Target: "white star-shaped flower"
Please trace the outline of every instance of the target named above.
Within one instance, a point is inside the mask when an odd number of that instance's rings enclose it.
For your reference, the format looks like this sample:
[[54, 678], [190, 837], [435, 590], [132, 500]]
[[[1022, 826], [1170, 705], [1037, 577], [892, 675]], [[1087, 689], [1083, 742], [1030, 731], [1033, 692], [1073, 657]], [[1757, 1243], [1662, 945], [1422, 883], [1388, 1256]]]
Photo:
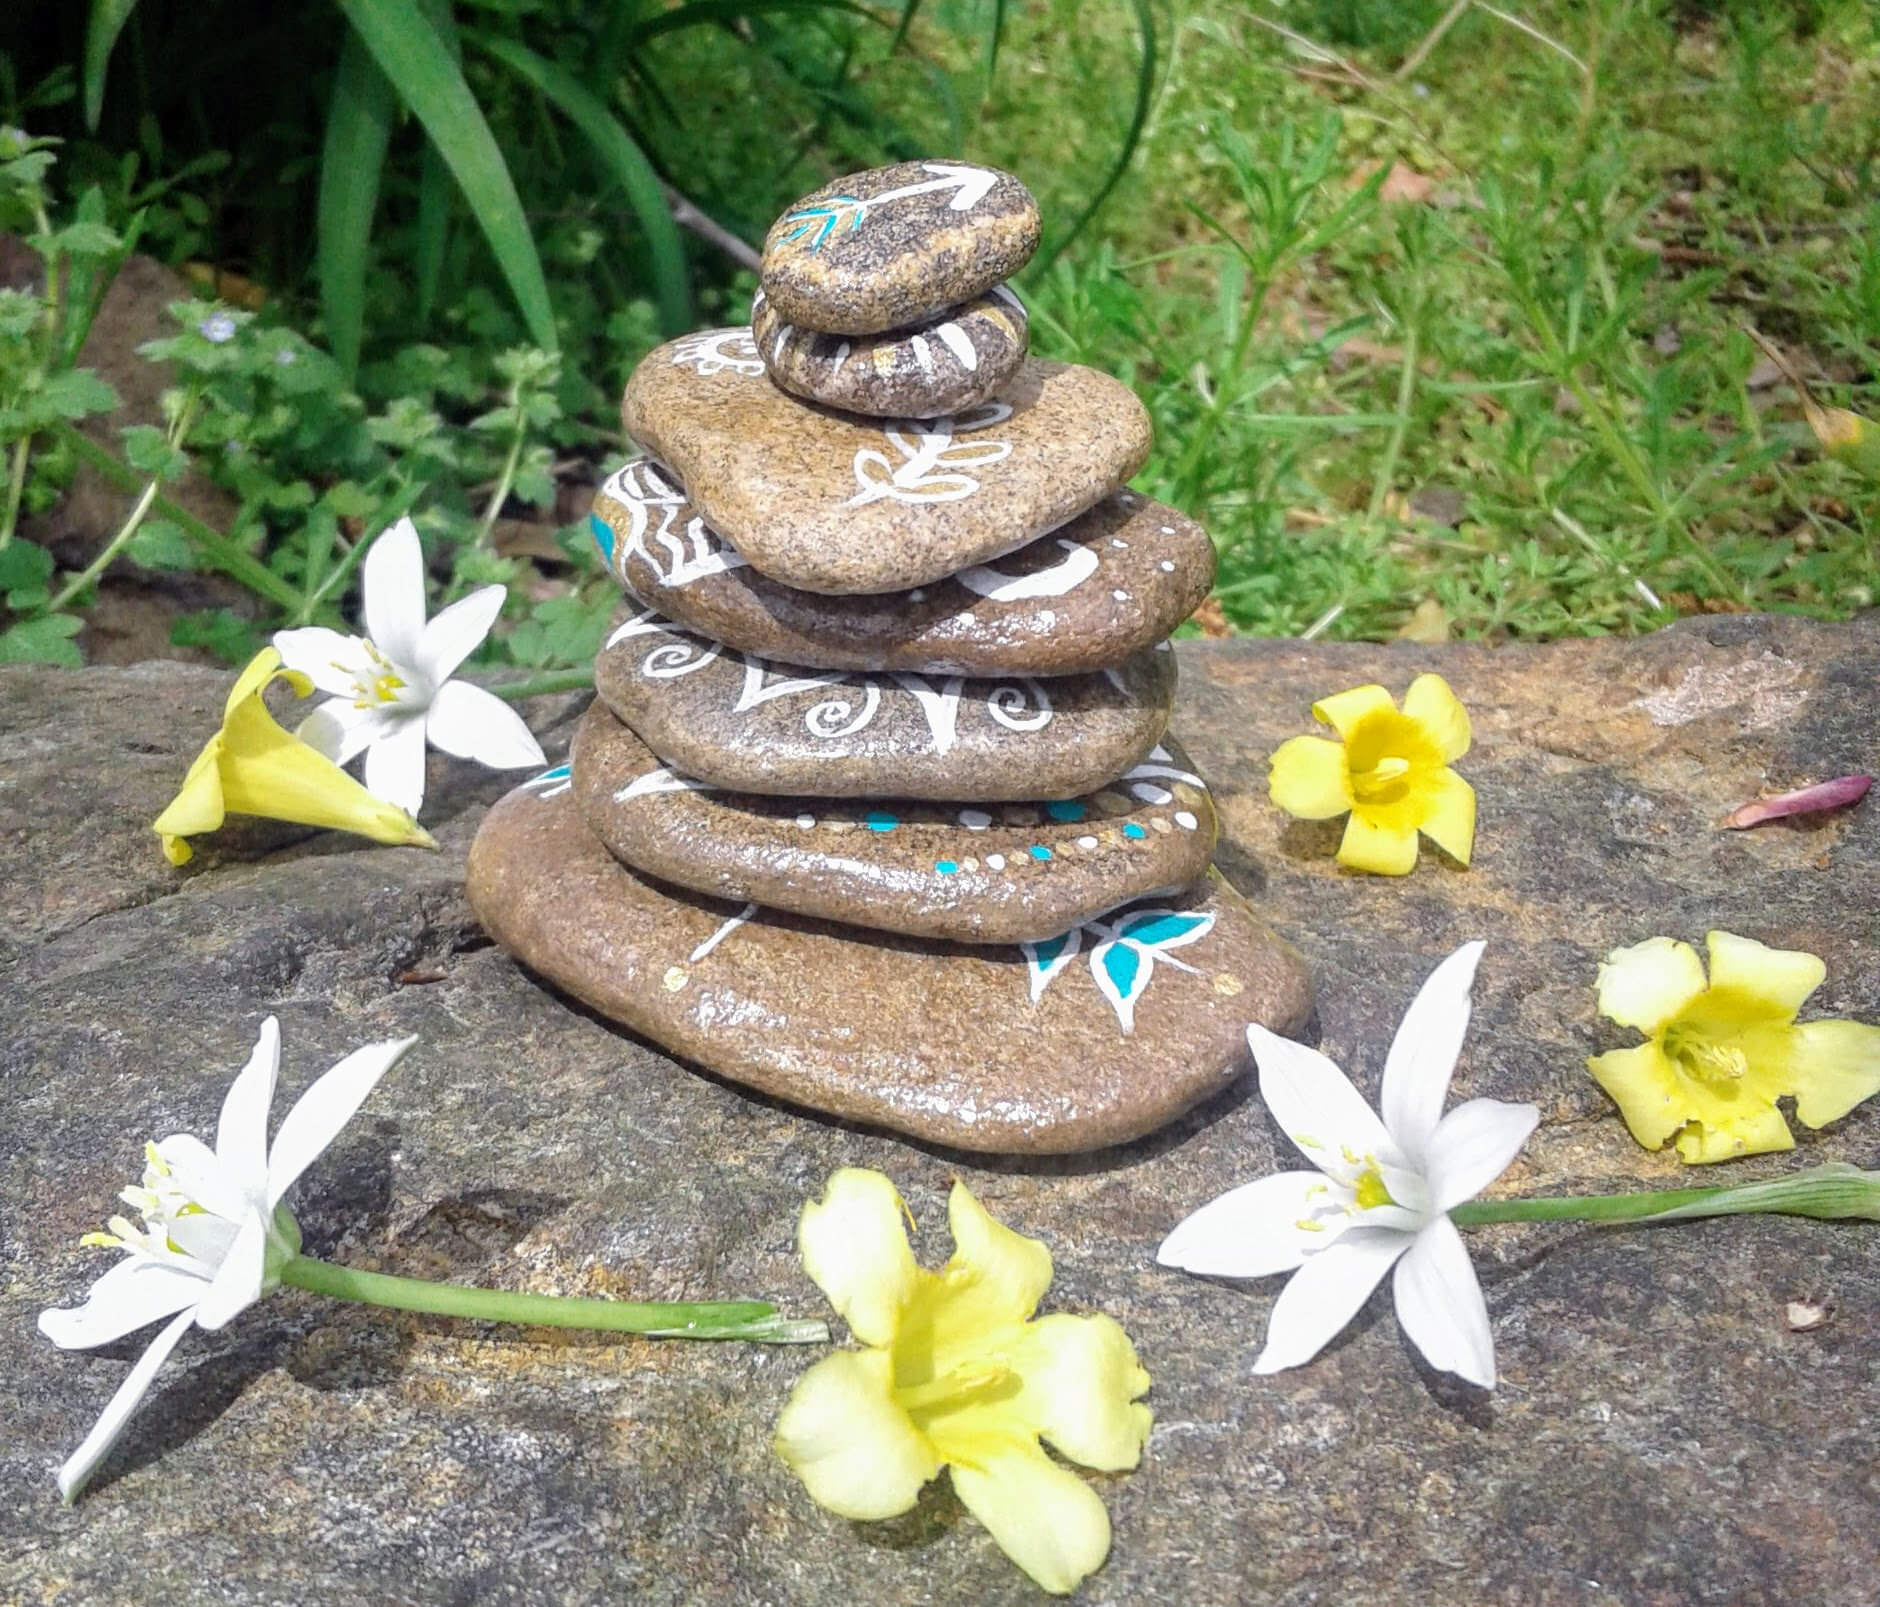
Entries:
[[1339, 1067], [1317, 1051], [1251, 1025], [1247, 1036], [1258, 1065], [1261, 1093], [1280, 1126], [1319, 1170], [1277, 1173], [1223, 1194], [1181, 1222], [1157, 1251], [1159, 1262], [1204, 1275], [1249, 1278], [1294, 1270], [1275, 1305], [1255, 1372], [1270, 1373], [1309, 1362], [1352, 1319], [1392, 1267], [1398, 1321], [1431, 1365], [1489, 1389], [1496, 1381], [1493, 1340], [1484, 1299], [1450, 1210], [1475, 1196], [1509, 1166], [1539, 1120], [1537, 1107], [1476, 1098], [1442, 1114], [1449, 1084], [1470, 1018], [1469, 992], [1484, 944], [1474, 941], [1449, 956], [1428, 978], [1403, 1018], [1387, 1058], [1381, 1089], [1381, 1122]]
[[148, 1147], [143, 1184], [120, 1195], [144, 1219], [140, 1228], [121, 1216], [111, 1219], [109, 1233], [87, 1235], [84, 1242], [120, 1249], [125, 1257], [96, 1280], [81, 1306], [41, 1311], [39, 1330], [62, 1349], [86, 1349], [108, 1344], [163, 1317], [172, 1318], [127, 1375], [88, 1436], [58, 1472], [60, 1493], [69, 1504], [115, 1443], [166, 1359], [191, 1324], [217, 1330], [279, 1285], [282, 1268], [300, 1252], [301, 1232], [282, 1200], [288, 1188], [332, 1142], [383, 1075], [416, 1039], [371, 1044], [345, 1057], [314, 1082], [289, 1111], [269, 1147], [267, 1124], [278, 1072], [281, 1035], [274, 1017], [267, 1018], [250, 1058], [224, 1098], [214, 1151], [191, 1134], [174, 1135]]
[[503, 606], [506, 588], [494, 584], [464, 597], [427, 622], [424, 564], [417, 531], [407, 517], [378, 536], [363, 561], [362, 588], [366, 637], [351, 636], [320, 626], [277, 631], [273, 639], [287, 669], [301, 672], [333, 698], [309, 714], [296, 735], [340, 765], [365, 752], [364, 783], [370, 792], [416, 817], [424, 795], [426, 744], [499, 770], [541, 765], [545, 756], [520, 715], [492, 693], [450, 677], [489, 632]]

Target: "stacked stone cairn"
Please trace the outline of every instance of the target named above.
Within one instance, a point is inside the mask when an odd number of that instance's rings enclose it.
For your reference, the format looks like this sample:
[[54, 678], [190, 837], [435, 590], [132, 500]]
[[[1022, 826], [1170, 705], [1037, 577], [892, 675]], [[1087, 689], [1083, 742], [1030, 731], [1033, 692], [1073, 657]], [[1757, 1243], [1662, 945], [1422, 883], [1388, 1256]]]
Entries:
[[609, 1018], [720, 1075], [796, 1104], [966, 1150], [1040, 1153], [1091, 1150], [1145, 1134], [1231, 1082], [1247, 1067], [1246, 1024], [1296, 1031], [1311, 1009], [1304, 967], [1210, 865], [1217, 820], [1208, 789], [1167, 729], [1177, 673], [1168, 635], [1209, 592], [1215, 549], [1196, 523], [1126, 487], [1151, 450], [1150, 419], [1129, 388], [1092, 369], [1029, 357], [1026, 309], [1005, 283], [1037, 247], [1039, 208], [1010, 174], [928, 160], [845, 177], [803, 198], [769, 232], [750, 326], [693, 334], [652, 351], [629, 378], [624, 428], [643, 449], [599, 490], [591, 528], [630, 600], [595, 663], [597, 698], [577, 728], [570, 762], [520, 786], [491, 811], [470, 853], [469, 896], [487, 931], [531, 969]]

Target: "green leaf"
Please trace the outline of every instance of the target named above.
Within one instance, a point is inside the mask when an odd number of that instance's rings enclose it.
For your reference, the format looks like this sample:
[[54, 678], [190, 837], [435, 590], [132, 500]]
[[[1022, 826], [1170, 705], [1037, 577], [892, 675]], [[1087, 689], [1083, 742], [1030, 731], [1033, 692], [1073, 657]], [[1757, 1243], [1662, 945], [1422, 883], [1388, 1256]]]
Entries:
[[182, 614], [173, 623], [170, 638], [172, 645], [205, 648], [230, 665], [245, 663], [258, 651], [260, 643], [253, 624], [226, 608]]
[[188, 468], [187, 455], [171, 445], [165, 431], [150, 425], [133, 425], [123, 429], [124, 457], [133, 469], [146, 476], [165, 481], [176, 479]]
[[433, 27], [404, 0], [337, 0], [348, 19], [442, 155], [487, 239], [536, 344], [548, 350], [558, 350], [558, 338], [539, 257], [511, 176], [480, 107]]
[[0, 289], [0, 339], [22, 339], [29, 335], [38, 324], [42, 310], [42, 304], [38, 296], [15, 288]]
[[118, 398], [112, 387], [89, 369], [75, 369], [49, 376], [40, 391], [40, 396], [56, 410], [59, 416], [74, 420], [93, 414], [110, 411], [118, 405]]
[[101, 222], [77, 220], [50, 235], [50, 243], [55, 250], [66, 255], [86, 257], [95, 256], [109, 256], [121, 250], [122, 241], [117, 232]]
[[86, 128], [95, 133], [99, 127], [108, 63], [117, 39], [135, 7], [136, 0], [92, 0], [84, 53], [84, 100]]
[[678, 232], [659, 179], [640, 148], [600, 100], [567, 71], [508, 39], [478, 32], [469, 36], [475, 45], [510, 68], [544, 96], [577, 127], [624, 192], [646, 235], [664, 332], [672, 336], [690, 330], [694, 324], [689, 276]]
[[164, 519], [150, 518], [136, 531], [126, 549], [132, 560], [146, 568], [165, 571], [189, 571], [196, 567], [195, 547], [178, 524]]
[[59, 614], [15, 623], [0, 635], [0, 663], [44, 663], [70, 668], [82, 668], [83, 658], [72, 638], [83, 628], [83, 621], [74, 616]]
[[363, 335], [365, 280], [370, 236], [395, 105], [393, 88], [356, 33], [349, 32], [336, 71], [322, 157], [317, 213], [317, 267], [328, 341], [348, 382], [356, 371]]
[[30, 541], [17, 537], [0, 549], [0, 592], [28, 591], [45, 586], [54, 571], [54, 560], [50, 552]]

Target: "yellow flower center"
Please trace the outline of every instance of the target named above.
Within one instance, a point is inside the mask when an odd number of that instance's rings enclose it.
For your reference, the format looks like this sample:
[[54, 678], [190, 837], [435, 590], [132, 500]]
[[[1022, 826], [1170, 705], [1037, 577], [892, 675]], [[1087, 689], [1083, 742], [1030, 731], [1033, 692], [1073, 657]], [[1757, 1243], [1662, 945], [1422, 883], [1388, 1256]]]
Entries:
[[[397, 672], [391, 661], [369, 640], [362, 644], [371, 665], [366, 673], [354, 672], [355, 708], [366, 708], [396, 703], [399, 694], [408, 684]], [[343, 670], [347, 666], [335, 665]]]
[[1441, 757], [1420, 725], [1397, 710], [1381, 710], [1360, 720], [1347, 736], [1346, 751], [1353, 797], [1359, 805], [1386, 806], [1402, 802], [1416, 791], [1425, 776], [1441, 768]]
[[1360, 1210], [1368, 1210], [1383, 1206], [1396, 1204], [1387, 1187], [1378, 1168], [1373, 1163], [1360, 1174], [1354, 1189], [1355, 1203]]
[[1687, 1074], [1707, 1084], [1726, 1088], [1743, 1079], [1749, 1068], [1748, 1057], [1740, 1044], [1711, 1037], [1695, 1026], [1682, 1022], [1674, 1022], [1664, 1031], [1663, 1051]]
[[1015, 1376], [1009, 1367], [988, 1359], [976, 1359], [962, 1363], [943, 1375], [915, 1385], [897, 1386], [894, 1391], [895, 1400], [913, 1418], [938, 1416], [975, 1401], [988, 1399], [1002, 1390]]

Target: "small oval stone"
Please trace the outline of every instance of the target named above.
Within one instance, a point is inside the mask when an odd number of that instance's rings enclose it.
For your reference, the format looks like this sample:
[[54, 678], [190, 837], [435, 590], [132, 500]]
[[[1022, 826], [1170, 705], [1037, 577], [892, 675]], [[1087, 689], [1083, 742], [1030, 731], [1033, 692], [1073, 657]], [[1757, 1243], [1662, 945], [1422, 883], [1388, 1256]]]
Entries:
[[779, 317], [804, 329], [840, 335], [871, 335], [921, 323], [1009, 278], [1030, 259], [1040, 239], [1041, 219], [1036, 201], [1018, 179], [1000, 170], [947, 161], [913, 161], [848, 175], [803, 196], [767, 232], [760, 270], [760, 285]]
[[1161, 1126], [1245, 1073], [1247, 1022], [1294, 1034], [1310, 1014], [1312, 989], [1300, 957], [1260, 921], [1215, 870], [1189, 890], [1114, 913], [1040, 943], [1009, 947], [964, 946], [882, 934], [665, 888], [622, 866], [584, 825], [567, 789], [527, 782], [491, 808], [468, 853], [467, 894], [478, 920], [494, 940], [541, 977], [678, 1057], [776, 1098], [934, 1143], [990, 1153], [1044, 1154], [1086, 1151], [1123, 1142]]
[[882, 593], [918, 586], [1013, 551], [1074, 517], [1119, 488], [1147, 460], [1154, 432], [1146, 409], [1127, 386], [1090, 368], [1027, 357], [998, 398], [957, 414], [921, 421], [872, 419], [806, 405], [771, 383], [748, 327], [699, 332], [655, 349], [634, 370], [623, 396], [622, 419], [627, 433], [678, 477], [698, 511], [758, 570], [797, 589], [833, 594]]
[[[1048, 823], [1042, 829], [993, 824], [979, 809], [907, 800], [790, 799], [730, 792], [671, 770], [597, 699], [576, 729], [572, 768], [575, 801], [587, 825], [620, 861], [648, 875], [705, 894], [896, 933], [974, 943], [1010, 943], [1048, 938], [1132, 900], [1195, 882], [1207, 869], [1217, 830], [1211, 796], [1179, 747], [1166, 740], [1112, 785], [1131, 795], [1110, 810], [1091, 797], [1042, 804]], [[1075, 830], [1078, 854], [1040, 862], [1030, 848], [1066, 842]], [[1185, 828], [1161, 837], [1143, 826], [1154, 818], [1173, 818]]]
[[797, 396], [845, 411], [888, 418], [928, 419], [968, 409], [997, 394], [1017, 371], [1028, 347], [1028, 319], [1021, 302], [1008, 288], [999, 287], [918, 327], [870, 336], [829, 335], [804, 330], [782, 319], [760, 289], [752, 305], [752, 334], [773, 382]]
[[595, 661], [595, 687], [601, 698], [666, 764], [688, 775], [734, 791], [796, 797], [940, 799], [965, 803], [1077, 796], [1100, 789], [1142, 759], [1164, 734], [1177, 680], [1174, 655], [1151, 649], [1103, 672], [1055, 678], [843, 674], [772, 663], [686, 632], [650, 612], [621, 619]]
[[628, 594], [678, 624], [757, 656], [824, 669], [999, 675], [1016, 673], [1056, 676], [1102, 669], [1166, 638], [1205, 599], [1215, 576], [1216, 550], [1205, 529], [1174, 509], [1144, 497], [1113, 495], [1065, 525], [1008, 555], [910, 591], [842, 596], [798, 590], [761, 573], [703, 519], [673, 480], [650, 458], [637, 458], [622, 466], [597, 490], [588, 522], [598, 548]]

